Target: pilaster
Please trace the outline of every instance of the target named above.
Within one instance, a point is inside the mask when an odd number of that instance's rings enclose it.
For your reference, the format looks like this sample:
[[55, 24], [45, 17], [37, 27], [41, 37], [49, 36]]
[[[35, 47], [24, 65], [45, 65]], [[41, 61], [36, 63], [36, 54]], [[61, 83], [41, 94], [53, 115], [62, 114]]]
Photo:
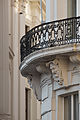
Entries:
[[1, 0], [0, 3], [0, 119], [2, 119], [2, 115], [3, 117], [4, 113], [6, 114], [10, 114], [9, 111], [9, 103], [10, 105], [9, 101], [10, 103], [9, 98], [9, 87], [10, 89], [9, 82], [9, 50], [8, 52], [9, 48], [8, 50], [9, 45], [9, 41], [7, 40], [9, 40], [8, 33], [8, 0]]
[[53, 90], [52, 93], [52, 120], [56, 120], [56, 91]]
[[78, 94], [79, 94], [79, 120], [80, 120], [80, 90]]

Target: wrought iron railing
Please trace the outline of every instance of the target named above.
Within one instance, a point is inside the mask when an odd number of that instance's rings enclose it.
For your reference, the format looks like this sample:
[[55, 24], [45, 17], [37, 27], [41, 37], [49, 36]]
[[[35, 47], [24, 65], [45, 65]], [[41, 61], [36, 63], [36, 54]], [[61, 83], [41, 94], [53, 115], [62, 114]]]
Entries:
[[71, 18], [60, 20], [55, 21], [41, 24], [41, 25], [35, 27], [28, 32], [27, 33], [25, 36], [23, 36], [20, 42], [21, 48], [20, 47], [21, 53], [21, 61], [23, 61], [26, 56], [35, 51], [46, 48], [51, 47], [65, 45], [67, 44], [80, 43], [80, 17], [74, 17], [72, 18]]

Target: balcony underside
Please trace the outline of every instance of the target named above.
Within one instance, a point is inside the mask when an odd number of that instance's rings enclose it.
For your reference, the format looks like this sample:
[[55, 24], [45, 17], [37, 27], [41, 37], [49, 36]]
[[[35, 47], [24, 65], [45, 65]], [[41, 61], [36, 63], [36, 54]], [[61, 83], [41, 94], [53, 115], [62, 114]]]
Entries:
[[57, 55], [58, 56], [65, 56], [63, 57], [68, 56], [69, 58], [69, 56], [77, 54], [80, 52], [80, 43], [78, 44], [66, 45], [55, 47], [48, 48], [42, 49], [38, 51], [36, 51], [32, 53], [26, 57], [25, 58], [21, 64], [20, 66], [21, 74], [26, 77], [27, 77], [27, 75], [31, 74], [35, 74], [36, 70], [36, 66], [38, 66], [38, 65], [46, 63], [55, 59]]

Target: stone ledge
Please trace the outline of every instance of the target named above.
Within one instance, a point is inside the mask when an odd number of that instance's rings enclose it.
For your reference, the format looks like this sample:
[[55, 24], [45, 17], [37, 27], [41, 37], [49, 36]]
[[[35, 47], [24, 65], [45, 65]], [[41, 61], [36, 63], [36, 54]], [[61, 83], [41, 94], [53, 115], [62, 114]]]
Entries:
[[11, 115], [9, 114], [0, 114], [0, 120], [11, 120]]

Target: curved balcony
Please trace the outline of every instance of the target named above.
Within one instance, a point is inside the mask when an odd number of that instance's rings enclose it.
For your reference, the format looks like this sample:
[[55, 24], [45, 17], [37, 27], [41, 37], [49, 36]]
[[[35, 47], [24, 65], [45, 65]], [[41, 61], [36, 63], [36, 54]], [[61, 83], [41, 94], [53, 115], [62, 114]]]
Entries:
[[[66, 76], [66, 80], [64, 81], [64, 74], [67, 76], [67, 64], [71, 61], [72, 62], [76, 62], [74, 61], [80, 62], [80, 58], [77, 54], [79, 53], [80, 56], [80, 17], [75, 17], [71, 18], [55, 21], [42, 24], [32, 29], [24, 36], [22, 38], [20, 42], [21, 48], [21, 59], [20, 70], [22, 75], [27, 78], [30, 85], [33, 89], [36, 96], [38, 100], [41, 100], [41, 87], [44, 83], [47, 78], [48, 82], [52, 82], [52, 77], [53, 77], [55, 84], [58, 84], [59, 88], [63, 87], [67, 84], [65, 81], [67, 81], [67, 77]], [[60, 68], [59, 69], [59, 64], [54, 62], [58, 62], [56, 61], [61, 62], [60, 66], [62, 66], [62, 68]], [[64, 68], [66, 68], [66, 72], [64, 69]], [[61, 71], [60, 73], [60, 74], [57, 72]], [[52, 73], [51, 71], [52, 68]], [[64, 71], [63, 73], [62, 70]], [[43, 80], [44, 78], [45, 80]], [[51, 81], [49, 81], [50, 79]], [[41, 82], [42, 80], [43, 82]], [[56, 87], [55, 88], [56, 90]]]
[[21, 63], [24, 59], [24, 58], [35, 51], [37, 51], [41, 49], [53, 47], [65, 45], [76, 43], [80, 43], [80, 17], [74, 17], [72, 18], [64, 19], [50, 22], [41, 24], [41, 25], [35, 27], [28, 32], [27, 33], [25, 36], [23, 36], [20, 42], [21, 58]]

